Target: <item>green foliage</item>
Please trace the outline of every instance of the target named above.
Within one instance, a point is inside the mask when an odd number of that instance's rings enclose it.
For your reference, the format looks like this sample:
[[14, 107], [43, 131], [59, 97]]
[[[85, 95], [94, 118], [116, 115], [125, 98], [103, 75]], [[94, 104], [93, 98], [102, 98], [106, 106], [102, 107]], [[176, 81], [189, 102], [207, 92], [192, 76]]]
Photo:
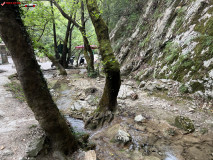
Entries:
[[23, 90], [20, 84], [16, 82], [13, 81], [13, 82], [5, 84], [4, 87], [6, 87], [8, 91], [11, 91], [14, 95], [14, 97], [18, 99], [21, 103], [22, 102], [26, 101], [25, 98]]
[[153, 17], [154, 17], [155, 20], [163, 16], [163, 14], [159, 9], [158, 7], [155, 12]]
[[139, 44], [139, 47], [142, 48], [146, 47], [146, 46], [150, 40], [151, 36], [151, 34], [148, 34], [144, 40]]
[[179, 87], [179, 92], [183, 94], [184, 93], [189, 93], [188, 87], [183, 84]]
[[186, 8], [184, 7], [182, 7], [178, 9], [177, 12], [177, 16], [176, 23], [173, 29], [173, 32], [177, 32], [180, 28], [182, 25], [184, 21], [184, 17]]
[[173, 63], [175, 59], [176, 60], [178, 58], [180, 51], [181, 53], [181, 48], [177, 45], [179, 44], [175, 44], [172, 42], [168, 42], [166, 45], [166, 46], [163, 52], [165, 53], [165, 56], [164, 63], [169, 64]]
[[92, 78], [96, 78], [98, 76], [98, 72], [94, 71], [95, 72], [88, 72], [88, 77]]
[[[43, 52], [41, 48], [45, 48], [46, 49], [48, 53], [54, 54], [53, 28], [53, 19], [55, 20], [56, 27], [57, 43], [63, 43], [65, 36], [67, 26], [67, 22], [68, 20], [62, 16], [58, 9], [53, 5], [54, 16], [53, 18], [52, 11], [49, 1], [38, 1], [34, 2], [32, 2], [37, 4], [37, 6], [33, 8], [23, 8], [23, 13], [24, 11], [22, 18], [29, 34], [32, 40], [34, 48], [36, 55], [42, 57], [44, 56]], [[76, 20], [80, 19], [81, 14], [80, 9], [80, 0], [77, 4], [76, 0], [63, 0], [65, 1], [58, 2], [62, 9], [69, 15], [71, 15], [76, 12]], [[72, 33], [72, 42], [71, 51], [77, 52], [74, 48], [74, 47], [79, 45], [83, 45], [83, 41], [82, 36], [78, 29], [74, 27], [74, 29]], [[97, 45], [97, 38], [95, 33], [94, 28], [90, 20], [88, 20], [86, 24], [87, 36], [91, 44]], [[89, 17], [87, 10], [85, 8], [85, 18]], [[31, 1], [28, 2], [31, 3]]]
[[[111, 0], [106, 0], [101, 3], [101, 6], [103, 13], [102, 15], [104, 19], [107, 23], [110, 31], [111, 30], [115, 27], [115, 26], [118, 21], [122, 16], [127, 18], [129, 22], [127, 28], [130, 29], [134, 26], [137, 21], [139, 17], [139, 13], [141, 13], [141, 10], [140, 5], [144, 3], [143, 1], [139, 1], [123, 0], [115, 0], [117, 1]], [[132, 26], [131, 24], [132, 22]]]

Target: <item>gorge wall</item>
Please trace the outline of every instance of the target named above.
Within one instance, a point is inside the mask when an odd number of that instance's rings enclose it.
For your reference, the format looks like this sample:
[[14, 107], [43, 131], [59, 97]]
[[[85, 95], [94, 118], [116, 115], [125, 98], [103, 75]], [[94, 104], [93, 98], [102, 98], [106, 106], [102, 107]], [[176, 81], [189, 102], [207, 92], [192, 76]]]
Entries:
[[[171, 79], [180, 82], [180, 91], [185, 92], [194, 93], [205, 98], [213, 98], [213, 0], [143, 0], [139, 6], [142, 12], [134, 22], [130, 21], [128, 17], [121, 17], [116, 26], [111, 32], [110, 36], [117, 58], [121, 64], [121, 71], [122, 75], [134, 77], [138, 81], [146, 81], [152, 79]], [[126, 29], [130, 26], [134, 27], [130, 30], [132, 31]]]

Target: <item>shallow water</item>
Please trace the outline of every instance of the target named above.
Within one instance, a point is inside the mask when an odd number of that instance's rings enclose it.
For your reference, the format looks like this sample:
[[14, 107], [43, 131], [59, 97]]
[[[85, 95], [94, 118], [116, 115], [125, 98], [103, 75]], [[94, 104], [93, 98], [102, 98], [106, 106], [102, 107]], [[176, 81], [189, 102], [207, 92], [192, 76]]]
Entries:
[[87, 132], [86, 128], [85, 130], [84, 127], [84, 122], [81, 120], [73, 118], [69, 116], [65, 116], [65, 117], [73, 128], [75, 132], [79, 132], [79, 133], [83, 132]]
[[166, 152], [166, 156], [168, 156], [164, 159], [167, 160], [177, 160], [179, 159], [175, 157], [172, 152]]

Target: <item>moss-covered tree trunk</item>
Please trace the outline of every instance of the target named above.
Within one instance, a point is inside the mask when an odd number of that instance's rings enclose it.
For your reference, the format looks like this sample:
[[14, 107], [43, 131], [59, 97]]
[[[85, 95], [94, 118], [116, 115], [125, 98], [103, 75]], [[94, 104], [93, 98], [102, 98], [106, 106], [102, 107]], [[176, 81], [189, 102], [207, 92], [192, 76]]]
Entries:
[[5, 43], [11, 54], [13, 60], [15, 64], [19, 79], [23, 88], [26, 99], [29, 106], [34, 113], [35, 117], [38, 121], [40, 125], [44, 130], [51, 143], [52, 147], [56, 150], [62, 151], [65, 153], [69, 153], [75, 151], [77, 148], [77, 141], [75, 137], [72, 133], [70, 129], [67, 125], [65, 120], [60, 113], [49, 92], [46, 81], [43, 77], [42, 73], [38, 64], [36, 60], [33, 48], [29, 37], [24, 26], [20, 16], [19, 7], [15, 5], [6, 5], [0, 9], [0, 34], [2, 39]]
[[111, 121], [113, 117], [113, 113], [116, 109], [117, 103], [117, 97], [120, 87], [121, 83], [120, 74], [120, 69], [118, 61], [115, 58], [111, 45], [109, 37], [108, 28], [106, 24], [101, 16], [100, 12], [99, 12], [96, 0], [86, 0], [87, 6], [89, 13], [90, 17], [95, 28], [96, 34], [98, 39], [101, 58], [103, 62], [104, 70], [104, 71], [106, 75], [106, 80], [103, 94], [101, 99], [99, 103], [99, 107], [98, 112], [95, 116], [87, 121], [86, 126], [90, 127], [91, 128], [95, 128], [100, 125], [104, 125], [103, 124], [107, 119], [107, 121]]

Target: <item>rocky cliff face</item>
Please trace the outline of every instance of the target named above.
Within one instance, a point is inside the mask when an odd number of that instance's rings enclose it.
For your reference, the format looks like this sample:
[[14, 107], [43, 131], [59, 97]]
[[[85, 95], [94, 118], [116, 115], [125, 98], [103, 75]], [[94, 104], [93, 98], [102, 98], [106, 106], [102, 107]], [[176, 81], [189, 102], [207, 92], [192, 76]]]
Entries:
[[206, 98], [213, 98], [213, 0], [144, 0], [140, 5], [142, 13], [137, 19], [134, 27], [131, 32], [126, 30], [131, 23], [127, 17], [121, 17], [115, 28], [112, 31], [110, 35], [117, 58], [121, 64], [122, 75], [130, 75], [140, 81], [146, 81], [152, 79], [171, 79], [180, 82], [180, 90], [183, 92], [195, 93]]

